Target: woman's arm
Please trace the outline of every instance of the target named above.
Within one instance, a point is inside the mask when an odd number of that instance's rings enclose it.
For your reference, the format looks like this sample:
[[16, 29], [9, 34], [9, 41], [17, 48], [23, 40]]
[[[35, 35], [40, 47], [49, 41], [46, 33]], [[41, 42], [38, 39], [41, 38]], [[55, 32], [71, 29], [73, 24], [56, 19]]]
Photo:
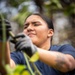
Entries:
[[62, 72], [67, 72], [73, 70], [75, 67], [75, 60], [71, 55], [67, 54], [59, 53], [61, 52], [49, 51], [41, 49], [38, 48], [39, 56], [40, 58], [39, 59], [43, 62], [56, 69]]
[[[3, 43], [3, 42], [0, 42], [0, 66], [6, 65], [6, 64], [9, 64], [11, 67], [15, 67], [15, 64], [14, 61], [10, 58], [10, 46], [9, 46], [9, 42], [5, 42]], [[3, 45], [5, 45], [3, 46]], [[4, 47], [4, 48], [3, 48]]]

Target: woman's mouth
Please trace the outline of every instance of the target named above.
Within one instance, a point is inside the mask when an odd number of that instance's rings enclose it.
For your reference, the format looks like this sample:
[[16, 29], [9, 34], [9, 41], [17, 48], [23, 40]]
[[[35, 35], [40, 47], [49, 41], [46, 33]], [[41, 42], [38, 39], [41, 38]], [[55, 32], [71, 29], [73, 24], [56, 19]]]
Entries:
[[28, 34], [29, 37], [32, 37], [36, 34], [31, 33]]

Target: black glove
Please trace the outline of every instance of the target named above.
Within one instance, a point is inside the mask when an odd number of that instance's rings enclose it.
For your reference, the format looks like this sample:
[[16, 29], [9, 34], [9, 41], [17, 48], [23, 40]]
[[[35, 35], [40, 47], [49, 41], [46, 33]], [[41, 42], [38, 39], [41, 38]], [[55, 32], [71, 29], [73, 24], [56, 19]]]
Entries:
[[[4, 32], [6, 34], [6, 42], [8, 39], [9, 38], [9, 31], [13, 30], [11, 28], [10, 22], [8, 20], [2, 20], [2, 19], [0, 19], [0, 41], [3, 41], [3, 27], [6, 27], [4, 28], [5, 29], [5, 32]], [[3, 26], [3, 25], [5, 25]]]
[[34, 45], [33, 44], [31, 40], [28, 36], [23, 33], [21, 33], [19, 34], [13, 38], [18, 40], [16, 41], [15, 45], [15, 49], [16, 47], [17, 51], [21, 51], [21, 50], [25, 52], [27, 54], [29, 54], [27, 55], [31, 57], [37, 50], [37, 47]]

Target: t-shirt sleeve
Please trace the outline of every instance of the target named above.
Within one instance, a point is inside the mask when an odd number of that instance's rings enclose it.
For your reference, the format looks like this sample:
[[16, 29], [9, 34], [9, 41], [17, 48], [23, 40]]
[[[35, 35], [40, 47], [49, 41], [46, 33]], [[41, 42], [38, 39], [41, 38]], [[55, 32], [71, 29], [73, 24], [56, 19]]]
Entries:
[[69, 44], [68, 44], [61, 46], [59, 49], [59, 51], [65, 54], [69, 54], [73, 56], [75, 59], [75, 48]]
[[26, 64], [24, 57], [22, 52], [18, 51], [19, 52], [15, 51], [13, 52], [11, 52], [10, 56], [11, 54], [11, 59], [17, 64], [23, 64], [21, 65]]

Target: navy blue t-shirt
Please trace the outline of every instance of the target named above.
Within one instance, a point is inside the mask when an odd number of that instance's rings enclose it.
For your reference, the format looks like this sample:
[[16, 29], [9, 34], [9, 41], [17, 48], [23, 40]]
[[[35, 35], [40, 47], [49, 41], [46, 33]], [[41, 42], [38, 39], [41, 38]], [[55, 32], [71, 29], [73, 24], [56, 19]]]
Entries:
[[[75, 74], [72, 73], [75, 72], [75, 70], [67, 73], [63, 73], [51, 67], [44, 63], [39, 60], [36, 62], [35, 63], [35, 64], [39, 70], [42, 74], [43, 75], [75, 75]], [[51, 51], [55, 51], [64, 53], [65, 54], [69, 54], [73, 56], [75, 59], [75, 47], [74, 49], [71, 45], [67, 44], [64, 44], [66, 45], [58, 45], [60, 46], [55, 45], [51, 46], [49, 50]], [[22, 52], [18, 51], [18, 52], [15, 51], [11, 53], [11, 57], [17, 65], [18, 64], [26, 65], [25, 59]]]

